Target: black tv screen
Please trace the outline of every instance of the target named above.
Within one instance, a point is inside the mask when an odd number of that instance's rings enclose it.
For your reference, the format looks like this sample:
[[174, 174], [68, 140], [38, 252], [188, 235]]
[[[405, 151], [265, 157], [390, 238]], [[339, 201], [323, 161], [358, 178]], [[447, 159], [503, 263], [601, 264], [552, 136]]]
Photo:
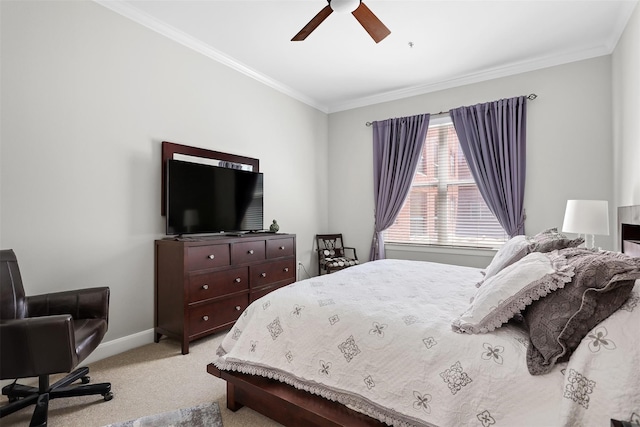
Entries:
[[249, 171], [207, 165], [169, 159], [166, 166], [166, 235], [257, 231], [263, 229], [263, 174]]

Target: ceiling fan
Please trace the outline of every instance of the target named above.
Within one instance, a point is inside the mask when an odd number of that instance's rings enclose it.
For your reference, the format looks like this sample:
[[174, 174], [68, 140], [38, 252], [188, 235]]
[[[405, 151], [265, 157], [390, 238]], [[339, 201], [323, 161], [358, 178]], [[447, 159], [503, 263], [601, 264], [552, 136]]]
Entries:
[[328, 4], [315, 16], [311, 20], [305, 27], [293, 37], [291, 41], [302, 41], [324, 21], [333, 11], [340, 12], [350, 11], [377, 44], [391, 33], [390, 31], [373, 13], [361, 0], [327, 0]]

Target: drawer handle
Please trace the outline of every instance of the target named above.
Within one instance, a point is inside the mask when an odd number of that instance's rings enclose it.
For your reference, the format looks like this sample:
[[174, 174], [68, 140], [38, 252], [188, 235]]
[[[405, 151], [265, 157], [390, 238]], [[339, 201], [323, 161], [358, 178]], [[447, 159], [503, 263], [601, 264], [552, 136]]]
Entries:
[[254, 250], [249, 250], [247, 253], [251, 255], [254, 254]]
[[287, 268], [286, 266], [283, 270], [284, 272], [288, 272], [289, 270], [288, 266]]
[[208, 321], [209, 319], [209, 317], [205, 315], [205, 316], [202, 317], [203, 321]]
[[263, 277], [263, 278], [267, 276], [266, 272], [262, 272], [264, 273], [261, 273], [261, 277]]
[[280, 246], [279, 248], [280, 250], [284, 250], [285, 248], [285, 246]]
[[202, 284], [202, 288], [203, 290], [207, 290], [209, 289], [209, 285], [208, 284], [204, 284], [203, 286]]
[[238, 311], [242, 310], [241, 309], [241, 306], [235, 306], [235, 310]]
[[240, 283], [241, 282], [241, 278], [239, 277], [234, 280], [236, 283]]
[[208, 259], [212, 260], [216, 257], [215, 256], [214, 254], [210, 254], [209, 256], [208, 254]]

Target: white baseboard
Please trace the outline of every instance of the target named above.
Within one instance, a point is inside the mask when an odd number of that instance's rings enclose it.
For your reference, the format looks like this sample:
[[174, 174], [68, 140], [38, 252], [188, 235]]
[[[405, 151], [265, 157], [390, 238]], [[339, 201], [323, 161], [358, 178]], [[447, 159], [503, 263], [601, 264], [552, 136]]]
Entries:
[[154, 328], [150, 329], [133, 334], [106, 342], [103, 342], [80, 364], [84, 366], [106, 358], [153, 342], [154, 338]]
[[[106, 358], [153, 342], [154, 336], [154, 328], [102, 343], [78, 366], [86, 366], [90, 364]], [[13, 382], [13, 380], [0, 380], [0, 388]]]

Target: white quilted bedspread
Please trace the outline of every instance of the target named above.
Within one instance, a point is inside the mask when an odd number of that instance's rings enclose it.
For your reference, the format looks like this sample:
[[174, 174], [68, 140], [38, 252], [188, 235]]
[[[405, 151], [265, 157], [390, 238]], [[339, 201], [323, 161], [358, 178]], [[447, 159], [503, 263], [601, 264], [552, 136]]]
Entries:
[[218, 368], [271, 377], [346, 405], [395, 426], [553, 426], [590, 424], [589, 414], [579, 400], [591, 393], [567, 396], [564, 372], [573, 375], [572, 382], [576, 384], [576, 373], [585, 371], [584, 365], [569, 368], [563, 363], [545, 376], [531, 376], [528, 372], [525, 358], [528, 339], [526, 333], [516, 326], [506, 325], [491, 333], [479, 335], [458, 334], [452, 331], [451, 321], [465, 310], [476, 289], [474, 285], [483, 277], [479, 269], [414, 261], [382, 260], [367, 263], [332, 274], [300, 281], [271, 293], [250, 305], [223, 341], [214, 362]]

